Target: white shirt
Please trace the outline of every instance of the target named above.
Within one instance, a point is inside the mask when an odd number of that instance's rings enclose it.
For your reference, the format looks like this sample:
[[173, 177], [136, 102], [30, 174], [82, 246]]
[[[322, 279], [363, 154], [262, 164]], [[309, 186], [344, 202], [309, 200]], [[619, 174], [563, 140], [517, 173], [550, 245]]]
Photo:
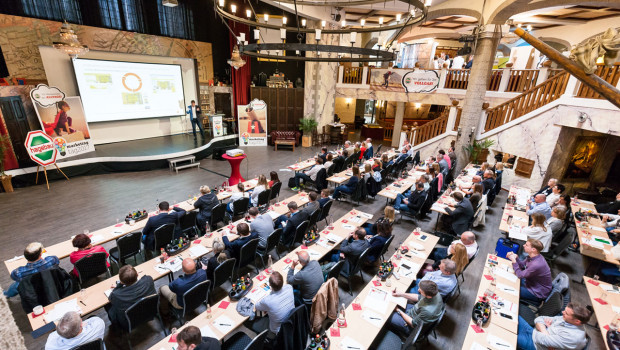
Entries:
[[522, 233], [526, 234], [529, 239], [533, 238], [539, 240], [543, 244], [543, 248], [542, 252], [548, 252], [551, 244], [552, 238], [552, 232], [551, 228], [547, 225], [545, 225], [546, 231], [542, 228], [538, 226], [534, 227], [529, 227], [523, 228]]
[[67, 339], [61, 336], [55, 331], [49, 335], [45, 346], [45, 350], [65, 350], [98, 339], [103, 339], [105, 334], [105, 323], [100, 317], [91, 317], [91, 318], [84, 320], [82, 324], [82, 332], [73, 338]]
[[546, 197], [546, 201], [549, 206], [552, 207], [553, 207], [555, 203], [559, 201], [560, 195], [561, 194], [552, 193]]
[[449, 254], [454, 251], [452, 247], [456, 244], [463, 244], [466, 248], [467, 254], [469, 259], [471, 259], [473, 255], [474, 255], [478, 248], [478, 244], [474, 241], [473, 243], [469, 245], [465, 245], [461, 240], [457, 240], [452, 242], [448, 250]]
[[464, 64], [464, 58], [461, 56], [457, 56], [453, 59], [452, 64], [452, 69], [462, 69], [462, 68]]
[[256, 206], [258, 202], [258, 195], [262, 192], [266, 190], [265, 186], [261, 185], [259, 185], [254, 188], [254, 189], [251, 196], [251, 201], [253, 206]]
[[191, 107], [191, 113], [192, 111], [191, 116], [192, 118], [196, 118], [196, 107], [194, 106]]
[[324, 163], [323, 166], [326, 170], [330, 168], [329, 167], [334, 163], [332, 161], [328, 161]]

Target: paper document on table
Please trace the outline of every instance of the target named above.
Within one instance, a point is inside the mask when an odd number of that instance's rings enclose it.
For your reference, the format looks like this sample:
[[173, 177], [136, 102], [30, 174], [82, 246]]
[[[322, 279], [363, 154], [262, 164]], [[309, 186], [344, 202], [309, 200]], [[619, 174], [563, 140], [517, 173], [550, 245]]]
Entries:
[[426, 259], [427, 256], [419, 251], [415, 250], [411, 249], [413, 250], [409, 250], [409, 252], [407, 252], [407, 255], [411, 254], [412, 256], [424, 259]]
[[365, 310], [362, 314], [362, 318], [380, 329], [383, 325], [384, 321], [382, 317], [374, 312], [373, 312], [369, 310]]
[[415, 279], [421, 265], [408, 260], [403, 259], [400, 264], [400, 268], [399, 268], [398, 272], [401, 277], [404, 277], [410, 279]]
[[391, 301], [404, 309], [406, 308], [407, 301], [408, 300], [403, 297], [395, 297], [391, 295], [390, 294]]
[[106, 290], [105, 289], [104, 293], [107, 298], [109, 298], [111, 293], [112, 293], [113, 289], [114, 288], [111, 288]]
[[156, 271], [160, 274], [165, 274], [169, 272], [170, 271], [166, 268], [165, 268], [163, 264], [158, 264], [154, 266], [155, 271]]
[[345, 177], [334, 176], [330, 178], [330, 181], [337, 182], [342, 182], [348, 178]]
[[487, 335], [487, 342], [491, 345], [496, 348], [503, 349], [514, 349], [515, 347], [509, 342], [503, 339], [492, 334]]
[[104, 240], [104, 237], [101, 235], [95, 235], [91, 237], [91, 242], [92, 244], [96, 244]]
[[5, 261], [7, 262], [11, 262], [22, 259], [25, 257], [22, 255], [20, 256], [16, 256], [8, 260]]
[[218, 339], [218, 337], [214, 332], [212, 328], [208, 325], [206, 325], [200, 328], [202, 338], [203, 337], [209, 337], [213, 338]]
[[619, 287], [611, 285], [606, 285], [601, 284], [600, 287], [607, 292], [616, 293], [616, 294], [620, 293], [620, 291]]
[[604, 247], [603, 243], [596, 241], [593, 239], [589, 239], [583, 238], [582, 240], [584, 244], [588, 245], [594, 248], [600, 249], [604, 249]]
[[605, 228], [597, 226], [591, 225], [589, 225], [589, 228], [592, 230], [602, 232], [607, 232]]
[[348, 224], [343, 224], [343, 228], [347, 230], [355, 230], [356, 228], [356, 226]]
[[340, 345], [340, 349], [347, 350], [365, 350], [366, 348], [364, 347], [359, 343], [353, 339], [347, 336], [341, 341]]
[[366, 213], [364, 213], [360, 212], [360, 215], [367, 219], [372, 219], [373, 215]]
[[447, 208], [447, 205], [440, 204], [436, 203], [434, 203], [431, 208], [431, 210], [439, 211], [441, 212], [445, 211], [445, 208]]
[[527, 223], [528, 221], [529, 220], [525, 217], [515, 216], [513, 216], [513, 220], [518, 221], [523, 223]]
[[119, 235], [124, 234], [124, 231], [122, 230], [116, 229], [118, 230], [115, 230], [109, 233], [112, 235], [115, 236]]
[[516, 289], [507, 285], [501, 283], [497, 283], [496, 285], [497, 289], [498, 289], [507, 293], [511, 294], [515, 296], [518, 296], [518, 289]]
[[74, 311], [81, 315], [82, 311], [78, 305], [78, 300], [75, 298], [58, 304], [50, 311], [44, 316], [46, 322], [53, 322], [63, 317], [67, 312]]
[[248, 298], [255, 304], [260, 300], [269, 294], [270, 290], [266, 283], [262, 283], [262, 284], [252, 289], [246, 296]]
[[334, 247], [334, 244], [330, 243], [325, 237], [321, 237], [317, 242], [317, 245], [321, 246], [325, 248], [330, 249]]
[[156, 265], [156, 269], [156, 270], [160, 271], [157, 269], [158, 265], [160, 267], [168, 270], [174, 272], [181, 270], [182, 266], [182, 261], [184, 260], [179, 257], [171, 259], [170, 259], [162, 264], [160, 264]]
[[269, 216], [274, 220], [276, 219], [281, 215], [276, 212], [272, 210], [271, 212], [270, 210], [267, 214], [271, 215]]
[[364, 218], [363, 220], [362, 218], [358, 216], [353, 216], [355, 217], [351, 217], [350, 220], [351, 221], [356, 223], [360, 223], [364, 222]]
[[311, 249], [308, 249], [306, 250], [310, 257], [311, 258], [315, 260], [319, 260], [317, 259], [321, 258], [321, 254], [316, 251]]
[[527, 241], [528, 238], [526, 234], [522, 232], [522, 227], [515, 225], [511, 225], [509, 231], [509, 238], [519, 240]]
[[615, 313], [620, 313], [620, 307], [618, 306], [613, 306], [612, 304], [612, 311]]
[[214, 319], [213, 324], [217, 330], [224, 334], [226, 334], [234, 328], [235, 326], [232, 319], [231, 320], [228, 316], [222, 315], [215, 320]]
[[389, 294], [383, 290], [375, 288], [372, 288], [367, 296], [364, 301], [364, 307], [372, 309], [384, 314], [386, 311], [389, 303], [388, 298]]
[[194, 257], [199, 257], [208, 253], [209, 251], [207, 248], [199, 244], [194, 244], [189, 250], [191, 256]]
[[479, 344], [480, 343], [474, 342], [473, 343], [470, 349], [471, 350], [488, 350], [488, 348]]
[[510, 273], [503, 269], [495, 269], [494, 271], [495, 275], [514, 283], [515, 282], [518, 280], [517, 276], [511, 273]]

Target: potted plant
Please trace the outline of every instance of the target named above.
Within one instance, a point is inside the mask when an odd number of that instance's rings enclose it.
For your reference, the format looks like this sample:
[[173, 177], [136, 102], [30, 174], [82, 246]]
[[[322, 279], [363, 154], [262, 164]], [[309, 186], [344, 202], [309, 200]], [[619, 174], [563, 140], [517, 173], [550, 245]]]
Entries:
[[0, 135], [0, 179], [3, 187], [6, 192], [13, 192], [13, 187], [11, 181], [13, 175], [6, 175], [4, 171], [5, 171], [5, 152], [9, 149], [8, 145], [10, 141], [8, 135]]
[[317, 121], [313, 118], [309, 117], [310, 118], [301, 118], [300, 121], [299, 129], [303, 131], [302, 142], [303, 147], [312, 147], [312, 134], [316, 129], [318, 125]]
[[463, 147], [465, 151], [470, 155], [469, 160], [475, 164], [478, 164], [486, 161], [488, 156], [489, 152], [488, 148], [495, 144], [495, 141], [490, 139], [486, 139], [479, 142], [474, 140], [474, 143]]

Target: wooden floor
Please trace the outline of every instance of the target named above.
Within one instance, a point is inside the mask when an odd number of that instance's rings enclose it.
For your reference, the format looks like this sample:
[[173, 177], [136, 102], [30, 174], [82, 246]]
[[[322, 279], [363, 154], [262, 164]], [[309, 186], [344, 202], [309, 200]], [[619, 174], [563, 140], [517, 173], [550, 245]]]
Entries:
[[[13, 193], [0, 193], [1, 212], [0, 217], [0, 235], [3, 243], [0, 247], [0, 259], [3, 261], [16, 255], [21, 255], [26, 244], [33, 241], [39, 241], [46, 245], [57, 243], [85, 230], [93, 230], [113, 224], [116, 219], [121, 219], [128, 211], [145, 208], [151, 211], [159, 201], [166, 200], [171, 202], [185, 200], [191, 194], [197, 193], [200, 185], [219, 185], [226, 179], [218, 174], [228, 174], [230, 170], [228, 162], [204, 159], [199, 170], [184, 170], [175, 175], [166, 169], [152, 171], [110, 174], [74, 178], [69, 181], [57, 181], [50, 184], [51, 190], [47, 191], [43, 185], [19, 189]], [[425, 349], [460, 349], [464, 339], [485, 259], [476, 259], [466, 271], [461, 296], [451, 303], [437, 334], [437, 339], [431, 339]], [[272, 147], [245, 147], [248, 158], [243, 161], [241, 168], [243, 176], [250, 178], [277, 170], [284, 185], [293, 172], [283, 171], [287, 165], [314, 155], [319, 148], [298, 148], [293, 152], [287, 150], [274, 152]], [[494, 206], [487, 212], [486, 224], [474, 230], [481, 248], [479, 257], [493, 251], [499, 234], [498, 226], [507, 192], [503, 191], [495, 200]], [[47, 336], [32, 340], [30, 326], [20, 306], [19, 297], [9, 299], [9, 304], [18, 325], [23, 333], [28, 349], [43, 349]], [[584, 270], [580, 254], [571, 252], [560, 258], [554, 268], [554, 274], [560, 271], [566, 273], [574, 280], [580, 280]], [[135, 349], [147, 349], [163, 337], [158, 325], [154, 322], [136, 331], [131, 339]], [[395, 226], [393, 249], [417, 226], [428, 232], [433, 232], [437, 216], [433, 214], [430, 220], [414, 223], [407, 218]], [[383, 197], [360, 204], [358, 209], [374, 214], [376, 220], [381, 214], [386, 201]], [[108, 332], [105, 341], [108, 350], [128, 348], [125, 339], [118, 333]], [[583, 285], [571, 283], [572, 300], [585, 303], [587, 296]], [[587, 326], [587, 332], [593, 340], [592, 349], [604, 349], [603, 341], [599, 330]], [[339, 202], [332, 207], [333, 217], [340, 217], [351, 208], [350, 204]], [[11, 282], [8, 272], [3, 265], [0, 281], [2, 287], [7, 288]], [[348, 305], [354, 299], [340, 288], [341, 301]], [[358, 277], [354, 282], [354, 291], [359, 292], [364, 284]], [[294, 193], [284, 186], [279, 198], [290, 196]], [[106, 312], [101, 310], [95, 314], [109, 323]], [[60, 265], [69, 271], [72, 267], [67, 258]], [[164, 278], [156, 282], [157, 288], [168, 281]], [[364, 277], [366, 284], [371, 277], [367, 272]], [[106, 250], [113, 246], [112, 242], [105, 245]], [[596, 324], [594, 317], [590, 323]]]

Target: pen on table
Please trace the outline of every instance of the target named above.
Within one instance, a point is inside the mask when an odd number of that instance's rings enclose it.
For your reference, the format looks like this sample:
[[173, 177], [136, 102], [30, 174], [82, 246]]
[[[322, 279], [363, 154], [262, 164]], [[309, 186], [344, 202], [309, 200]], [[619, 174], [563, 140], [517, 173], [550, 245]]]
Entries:
[[378, 320], [382, 320], [380, 318], [372, 317], [368, 317], [371, 319]]
[[87, 305], [82, 301], [80, 299], [80, 303], [84, 305], [85, 306]]
[[231, 326], [231, 324], [229, 324], [217, 323], [221, 326]]
[[504, 288], [505, 291], [513, 291], [513, 292], [516, 290], [508, 288]]
[[505, 344], [499, 343], [496, 342], [495, 345], [497, 345], [505, 347], [509, 347], [510, 346]]
[[347, 348], [352, 349], [361, 349], [359, 347], [347, 346]]

